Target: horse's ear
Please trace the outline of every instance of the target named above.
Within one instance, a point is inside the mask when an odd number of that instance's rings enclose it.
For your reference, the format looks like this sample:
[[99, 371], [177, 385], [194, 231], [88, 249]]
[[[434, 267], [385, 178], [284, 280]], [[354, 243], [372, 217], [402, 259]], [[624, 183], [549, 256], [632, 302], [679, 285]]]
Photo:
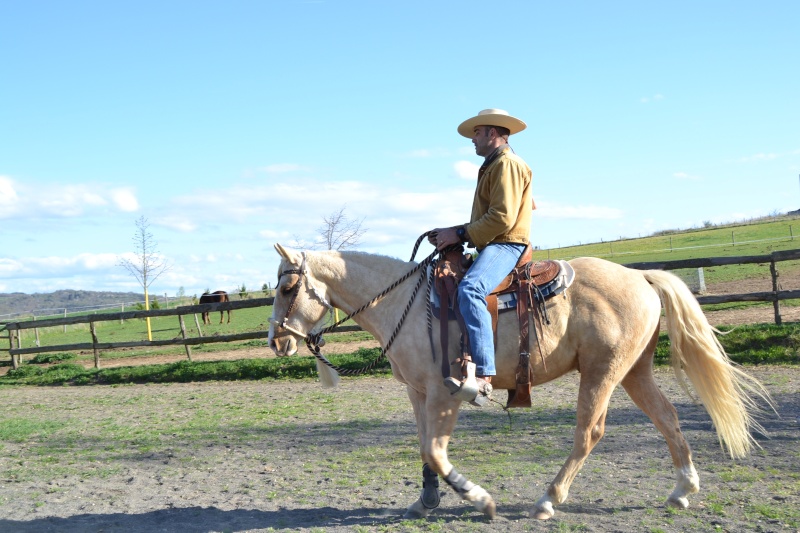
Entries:
[[285, 248], [277, 242], [274, 246], [279, 255], [291, 263], [299, 265], [302, 263], [302, 257], [299, 252], [294, 250]]

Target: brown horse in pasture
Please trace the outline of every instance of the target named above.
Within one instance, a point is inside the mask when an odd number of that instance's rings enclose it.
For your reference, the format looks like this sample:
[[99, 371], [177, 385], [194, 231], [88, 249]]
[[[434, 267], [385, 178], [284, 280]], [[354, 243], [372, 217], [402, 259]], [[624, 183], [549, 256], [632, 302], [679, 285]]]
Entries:
[[[230, 302], [227, 292], [220, 290], [212, 293], [204, 292], [199, 299], [199, 304]], [[204, 324], [209, 325], [210, 323], [209, 311], [203, 311], [202, 314]], [[223, 315], [224, 311], [220, 309], [220, 324], [223, 324]], [[227, 309], [228, 317], [227, 323], [230, 323], [231, 315], [231, 310]]]
[[[580, 372], [575, 434], [572, 449], [562, 468], [535, 504], [534, 518], [550, 519], [558, 505], [565, 502], [571, 485], [589, 455], [605, 433], [609, 401], [615, 388], [620, 385], [663, 435], [673, 461], [677, 482], [667, 499], [667, 505], [683, 510], [700, 487], [690, 448], [681, 431], [676, 409], [658, 387], [653, 372], [653, 358], [658, 339], [663, 306], [674, 371], [687, 392], [689, 382], [710, 416], [720, 440], [733, 458], [744, 457], [756, 443], [750, 431], [761, 429], [753, 417], [758, 410], [756, 398], [770, 399], [763, 385], [730, 362], [693, 294], [678, 277], [660, 270], [637, 271], [596, 257], [569, 260], [576, 276], [567, 291], [546, 301], [547, 323], [538, 328], [538, 347], [531, 334], [533, 385], [543, 384], [570, 372]], [[331, 305], [346, 312], [385, 347], [391, 338], [394, 342], [386, 352], [395, 378], [406, 385], [416, 419], [424, 483], [420, 497], [406, 509], [406, 518], [424, 518], [439, 504], [438, 477], [443, 478], [461, 497], [492, 519], [497, 510], [490, 492], [458, 472], [448, 458], [448, 448], [462, 402], [443, 384], [441, 353], [432, 353], [432, 346], [439, 346], [439, 326], [428, 329], [425, 297], [412, 298], [424, 275], [407, 277], [418, 264], [373, 254], [329, 251], [300, 252], [275, 245], [281, 260], [269, 336], [270, 345], [279, 357], [295, 354], [299, 341], [315, 342], [313, 332], [319, 328]], [[495, 390], [515, 388], [519, 353], [520, 324], [515, 313], [502, 313], [498, 321], [496, 355], [497, 374], [492, 381]], [[323, 385], [334, 385], [339, 376], [317, 358], [317, 366]], [[456, 341], [449, 344], [450, 361], [460, 356]], [[458, 326], [454, 320], [449, 325], [449, 338], [459, 338]], [[403, 317], [407, 317], [395, 338], [394, 334]]]

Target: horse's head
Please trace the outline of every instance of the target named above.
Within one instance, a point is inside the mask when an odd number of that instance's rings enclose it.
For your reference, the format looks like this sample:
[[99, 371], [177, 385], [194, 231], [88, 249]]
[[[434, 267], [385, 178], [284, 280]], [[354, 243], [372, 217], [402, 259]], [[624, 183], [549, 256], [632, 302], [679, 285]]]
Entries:
[[296, 353], [298, 341], [304, 340], [315, 326], [323, 319], [330, 306], [326, 298], [326, 287], [314, 279], [305, 254], [276, 244], [275, 248], [282, 258], [278, 273], [278, 283], [276, 287], [273, 308], [273, 315], [270, 320], [269, 344], [278, 356], [288, 356]]

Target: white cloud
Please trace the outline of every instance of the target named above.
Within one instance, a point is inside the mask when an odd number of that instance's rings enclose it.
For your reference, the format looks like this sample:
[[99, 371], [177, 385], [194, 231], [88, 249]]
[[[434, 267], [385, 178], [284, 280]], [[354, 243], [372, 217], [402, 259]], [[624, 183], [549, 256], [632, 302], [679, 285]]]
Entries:
[[160, 218], [153, 220], [156, 224], [186, 233], [194, 231], [198, 228], [197, 224], [188, 218], [175, 215]]
[[472, 162], [464, 160], [461, 160], [454, 163], [454, 169], [457, 177], [466, 180], [476, 180], [480, 166]]
[[0, 258], [0, 276], [7, 274], [17, 273], [23, 269], [23, 264], [19, 261], [12, 259], [4, 258]]
[[121, 211], [128, 212], [133, 212], [139, 210], [139, 203], [132, 189], [128, 188], [114, 189], [110, 193], [111, 200]]
[[66, 218], [83, 216], [102, 211], [112, 205], [124, 212], [138, 211], [139, 204], [131, 188], [110, 188], [106, 185], [86, 183], [66, 184], [26, 181], [26, 183], [18, 183], [6, 176], [0, 176], [0, 218], [12, 218], [35, 219], [41, 217], [53, 217]]
[[0, 259], [0, 277], [7, 278], [14, 278], [23, 276], [34, 278], [71, 275], [88, 271], [108, 271], [117, 268], [119, 255], [110, 253], [83, 253], [72, 256], [59, 256], [27, 257], [16, 259]]
[[19, 200], [13, 180], [6, 176], [0, 176], [0, 218], [11, 216], [16, 211]]

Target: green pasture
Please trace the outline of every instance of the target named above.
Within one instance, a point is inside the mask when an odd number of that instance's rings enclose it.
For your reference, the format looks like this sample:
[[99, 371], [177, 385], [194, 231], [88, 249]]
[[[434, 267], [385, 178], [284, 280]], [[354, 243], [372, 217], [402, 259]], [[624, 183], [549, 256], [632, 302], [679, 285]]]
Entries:
[[[193, 315], [184, 316], [187, 337], [199, 337], [198, 322], [203, 336], [209, 337], [257, 331], [266, 331], [269, 327], [269, 321], [272, 311], [272, 306], [266, 307], [236, 310], [231, 313], [231, 323], [227, 324], [227, 311], [223, 323], [219, 324], [219, 312], [211, 313], [211, 325], [203, 325], [202, 316], [198, 314], [196, 323]], [[99, 321], [94, 323], [99, 342], [126, 342], [147, 340], [147, 325], [145, 319], [132, 319], [128, 320]], [[89, 323], [63, 326], [56, 326], [38, 329], [39, 342], [41, 346], [92, 342]], [[150, 318], [152, 340], [167, 340], [182, 337], [178, 316], [167, 316]], [[174, 347], [138, 348], [111, 351], [104, 353], [102, 357], [123, 356], [138, 356], [155, 352], [162, 353], [185, 353], [183, 347], [179, 345]], [[21, 330], [22, 347], [36, 347], [36, 332], [32, 329]], [[217, 345], [211, 344], [196, 347], [200, 351], [216, 346], [224, 346], [223, 342]]]
[[[203, 336], [211, 338], [217, 336], [253, 332], [264, 332], [268, 330], [272, 307], [250, 308], [232, 311], [231, 322], [227, 324], [227, 311], [224, 316], [224, 321], [220, 325], [218, 312], [211, 313], [211, 325], [204, 325], [198, 313], [196, 323], [193, 315], [184, 316], [187, 337], [199, 337], [198, 323]], [[145, 318], [94, 322], [99, 342], [130, 342], [147, 340], [147, 327]], [[51, 346], [92, 342], [89, 324], [76, 324], [65, 326], [55, 326], [38, 329], [39, 346]], [[162, 347], [138, 347], [102, 351], [100, 360], [155, 355], [186, 354], [183, 345]], [[151, 317], [152, 340], [167, 340], [182, 337], [178, 316]], [[263, 347], [265, 355], [271, 354], [265, 339], [223, 343], [207, 343], [191, 346], [192, 353], [203, 353], [252, 347]], [[84, 352], [48, 353], [21, 356], [24, 362], [44, 362], [94, 360], [93, 352], [89, 350]], [[325, 338], [330, 341], [342, 341], [372, 339], [371, 335], [365, 332], [351, 332], [330, 335]], [[20, 330], [22, 348], [36, 347], [36, 332], [32, 329]], [[9, 361], [0, 361], [0, 365], [9, 364]], [[349, 320], [348, 325], [355, 324]]]
[[[572, 259], [578, 257], [600, 257], [620, 264], [677, 260], [710, 257], [753, 256], [768, 255], [776, 251], [800, 249], [800, 217], [783, 217], [745, 224], [668, 232], [661, 232], [656, 235], [634, 239], [627, 239], [551, 249], [534, 251], [534, 259]], [[768, 264], [748, 264], [708, 268], [704, 270], [706, 283], [743, 280], [755, 277], [770, 277]], [[779, 271], [797, 271], [800, 267], [800, 261], [786, 261], [778, 264]], [[536, 238], [535, 233], [533, 237], [534, 245]]]

